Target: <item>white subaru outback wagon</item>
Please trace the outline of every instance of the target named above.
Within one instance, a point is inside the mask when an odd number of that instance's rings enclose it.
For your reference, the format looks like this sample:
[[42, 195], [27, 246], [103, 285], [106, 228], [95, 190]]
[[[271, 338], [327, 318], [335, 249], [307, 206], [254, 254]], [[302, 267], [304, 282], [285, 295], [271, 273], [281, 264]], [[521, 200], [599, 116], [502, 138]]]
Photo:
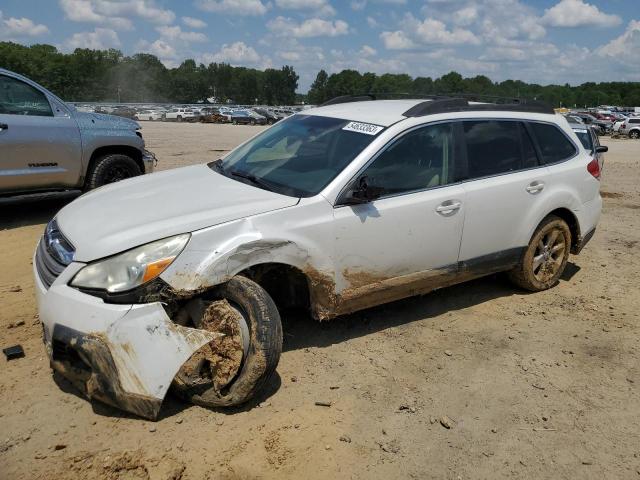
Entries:
[[130, 179], [89, 192], [62, 209], [46, 228], [33, 260], [40, 317], [52, 366], [88, 396], [154, 420], [170, 387], [186, 399], [203, 406], [233, 406], [249, 400], [262, 389], [277, 366], [283, 341], [279, 311], [288, 306], [306, 306], [314, 319], [323, 320], [504, 270], [519, 287], [532, 291], [548, 289], [558, 282], [571, 252], [577, 254], [594, 233], [601, 209], [599, 163], [585, 150], [564, 118], [538, 103], [497, 104], [470, 102], [461, 98], [435, 98], [428, 100], [375, 100], [372, 96], [337, 98], [320, 107], [300, 112], [264, 131], [215, 162]]

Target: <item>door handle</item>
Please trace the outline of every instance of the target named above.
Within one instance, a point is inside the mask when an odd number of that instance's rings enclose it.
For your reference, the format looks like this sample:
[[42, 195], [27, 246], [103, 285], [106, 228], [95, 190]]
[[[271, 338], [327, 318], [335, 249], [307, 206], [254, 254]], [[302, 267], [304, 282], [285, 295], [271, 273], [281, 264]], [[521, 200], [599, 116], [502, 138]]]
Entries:
[[461, 202], [454, 200], [447, 200], [435, 208], [436, 212], [445, 216], [457, 212], [461, 207]]
[[0, 123], [0, 131], [3, 131], [8, 129], [8, 125], [4, 123]]
[[526, 191], [532, 194], [536, 194], [544, 189], [544, 182], [535, 181], [531, 183], [526, 187]]

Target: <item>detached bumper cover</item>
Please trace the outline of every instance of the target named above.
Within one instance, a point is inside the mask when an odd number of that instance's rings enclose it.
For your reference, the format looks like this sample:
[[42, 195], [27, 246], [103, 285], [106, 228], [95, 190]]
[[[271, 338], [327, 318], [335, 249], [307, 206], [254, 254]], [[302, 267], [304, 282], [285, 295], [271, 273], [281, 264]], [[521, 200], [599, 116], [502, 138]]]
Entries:
[[143, 163], [145, 167], [145, 173], [152, 173], [157, 165], [158, 161], [154, 153], [148, 150], [144, 150], [142, 158]]
[[69, 287], [67, 283], [84, 264], [72, 262], [60, 275], [47, 290], [34, 268], [37, 301], [44, 333], [44, 342], [53, 368], [67, 378], [89, 398], [99, 400], [146, 418], [155, 419], [172, 381], [182, 364], [201, 347], [215, 338], [217, 334], [177, 325], [168, 316], [160, 303], [122, 305], [106, 304], [102, 300]]

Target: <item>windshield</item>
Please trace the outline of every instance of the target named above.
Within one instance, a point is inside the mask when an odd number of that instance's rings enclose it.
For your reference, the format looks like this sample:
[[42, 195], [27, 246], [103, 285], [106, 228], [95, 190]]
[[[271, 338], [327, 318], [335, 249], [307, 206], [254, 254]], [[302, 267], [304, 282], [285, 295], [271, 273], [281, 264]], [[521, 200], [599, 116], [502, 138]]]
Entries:
[[592, 139], [587, 129], [575, 129], [576, 128], [573, 129], [582, 144], [587, 151], [591, 151], [593, 150]]
[[228, 155], [223, 161], [210, 163], [211, 167], [230, 177], [265, 188], [290, 196], [305, 197], [316, 195], [348, 165], [361, 151], [373, 141], [383, 128], [377, 126], [352, 122], [340, 119], [306, 115], [296, 115], [278, 123]]

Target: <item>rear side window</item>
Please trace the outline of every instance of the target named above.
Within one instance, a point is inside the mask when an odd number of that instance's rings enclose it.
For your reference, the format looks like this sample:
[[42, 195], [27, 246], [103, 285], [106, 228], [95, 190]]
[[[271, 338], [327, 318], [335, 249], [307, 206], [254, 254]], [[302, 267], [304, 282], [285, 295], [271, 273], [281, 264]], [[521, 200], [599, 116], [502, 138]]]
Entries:
[[483, 121], [463, 121], [464, 136], [466, 141], [468, 178], [472, 179], [511, 172], [534, 167], [538, 165], [535, 149], [529, 136], [522, 123], [517, 121]]
[[550, 124], [536, 123], [530, 123], [530, 124], [538, 143], [542, 156], [543, 162], [547, 164], [560, 162], [569, 158], [575, 155], [576, 151], [575, 147], [558, 127]]
[[640, 119], [631, 119], [630, 118], [629, 123], [636, 124], [640, 124]]

